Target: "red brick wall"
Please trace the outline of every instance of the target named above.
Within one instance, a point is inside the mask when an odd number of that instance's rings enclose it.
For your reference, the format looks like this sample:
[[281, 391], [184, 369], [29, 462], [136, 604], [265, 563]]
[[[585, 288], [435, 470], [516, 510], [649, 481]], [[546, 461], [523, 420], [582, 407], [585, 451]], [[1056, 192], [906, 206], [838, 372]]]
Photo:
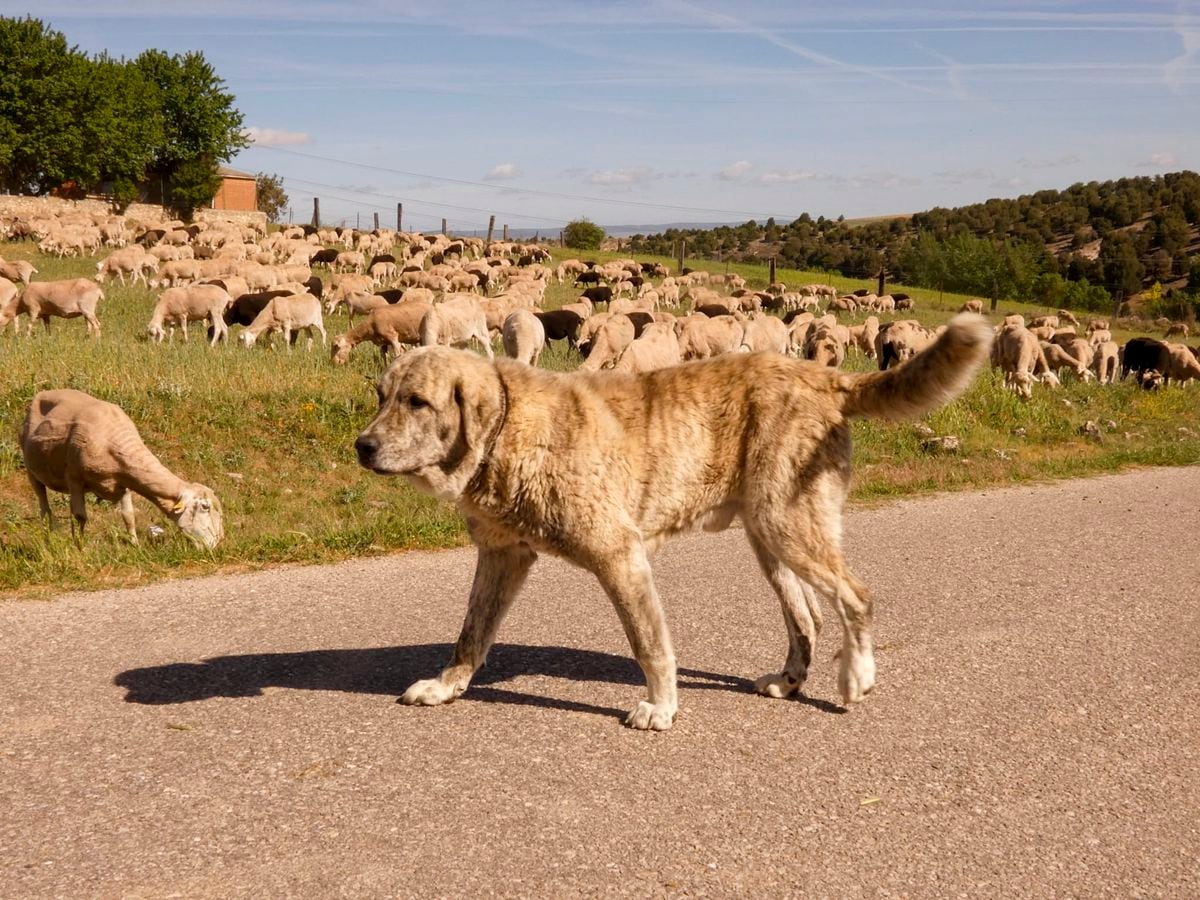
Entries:
[[252, 211], [256, 209], [256, 185], [254, 179], [224, 178], [213, 200], [212, 208], [216, 210], [239, 210]]

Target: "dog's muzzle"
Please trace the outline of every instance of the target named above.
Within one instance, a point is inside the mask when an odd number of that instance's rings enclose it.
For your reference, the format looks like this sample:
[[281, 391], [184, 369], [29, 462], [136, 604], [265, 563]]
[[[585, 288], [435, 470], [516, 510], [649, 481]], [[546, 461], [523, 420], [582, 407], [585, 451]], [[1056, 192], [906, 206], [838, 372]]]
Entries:
[[359, 435], [355, 442], [355, 448], [360, 466], [370, 469], [374, 469], [374, 457], [380, 446], [378, 439], [365, 433]]

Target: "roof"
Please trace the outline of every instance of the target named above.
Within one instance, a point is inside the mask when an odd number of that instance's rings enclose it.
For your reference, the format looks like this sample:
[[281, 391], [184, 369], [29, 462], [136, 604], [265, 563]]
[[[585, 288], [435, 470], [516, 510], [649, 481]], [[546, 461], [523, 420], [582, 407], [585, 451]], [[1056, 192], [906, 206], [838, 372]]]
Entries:
[[236, 178], [256, 180], [256, 175], [238, 170], [225, 166], [219, 166], [217, 172], [218, 175], [223, 178]]

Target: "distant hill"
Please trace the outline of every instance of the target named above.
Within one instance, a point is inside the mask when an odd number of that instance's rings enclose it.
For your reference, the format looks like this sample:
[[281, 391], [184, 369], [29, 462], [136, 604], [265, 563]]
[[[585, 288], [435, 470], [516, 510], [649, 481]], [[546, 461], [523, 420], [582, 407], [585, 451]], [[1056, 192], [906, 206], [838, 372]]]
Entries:
[[1187, 172], [1076, 184], [1062, 190], [1046, 190], [1010, 199], [998, 198], [967, 206], [856, 220], [815, 218], [805, 213], [790, 223], [768, 221], [703, 227], [680, 225], [630, 235], [625, 243], [630, 251], [673, 255], [678, 240], [686, 240], [689, 256], [748, 261], [774, 257], [786, 266], [872, 280], [883, 270], [895, 281], [983, 294], [1043, 291], [1047, 303], [1069, 288], [1092, 305], [1102, 302], [1096, 291], [1129, 300], [1151, 292], [1154, 299], [1173, 290], [1200, 288], [1200, 174]]

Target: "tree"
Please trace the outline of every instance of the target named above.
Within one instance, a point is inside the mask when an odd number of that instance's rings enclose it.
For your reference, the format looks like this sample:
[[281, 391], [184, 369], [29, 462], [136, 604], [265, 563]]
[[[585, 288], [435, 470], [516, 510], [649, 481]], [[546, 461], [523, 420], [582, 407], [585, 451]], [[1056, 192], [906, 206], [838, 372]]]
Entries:
[[170, 207], [185, 221], [191, 221], [194, 211], [211, 203], [221, 183], [217, 165], [210, 157], [201, 157], [185, 160], [176, 165], [170, 180]]
[[575, 249], [598, 249], [606, 236], [604, 229], [585, 218], [581, 218], [570, 222], [563, 230], [563, 241], [566, 246]]
[[274, 223], [280, 223], [284, 212], [288, 207], [289, 199], [280, 176], [260, 172], [256, 176], [256, 187], [257, 209], [266, 214], [268, 221]]

